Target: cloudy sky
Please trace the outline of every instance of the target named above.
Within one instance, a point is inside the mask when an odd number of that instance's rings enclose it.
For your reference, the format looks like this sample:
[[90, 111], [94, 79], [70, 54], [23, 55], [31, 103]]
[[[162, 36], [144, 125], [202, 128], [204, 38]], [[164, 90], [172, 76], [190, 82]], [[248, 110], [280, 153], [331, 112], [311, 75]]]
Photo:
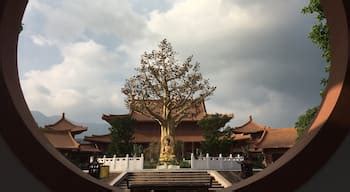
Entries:
[[192, 54], [195, 60], [201, 63], [201, 71], [205, 77], [210, 79], [211, 84], [217, 86], [216, 92], [206, 103], [207, 112], [234, 113], [235, 118], [229, 123], [234, 126], [247, 122], [249, 114], [258, 122], [273, 127], [292, 127], [299, 115], [307, 109], [320, 103], [319, 91], [320, 87], [319, 82], [323, 75], [323, 63], [319, 51], [306, 36], [315, 20], [300, 13], [301, 8], [307, 4], [308, 0], [153, 0], [100, 0], [96, 1], [76, 0], [30, 0], [23, 19], [24, 29], [20, 35], [19, 50], [19, 70], [22, 88], [30, 110], [39, 110], [46, 115], [58, 115], [65, 111], [69, 118], [79, 122], [102, 122], [101, 118], [102, 114], [118, 114], [127, 112], [121, 90], [125, 80], [134, 73], [134, 68], [138, 66], [141, 53], [156, 49], [159, 42], [166, 37], [171, 42], [180, 60]]

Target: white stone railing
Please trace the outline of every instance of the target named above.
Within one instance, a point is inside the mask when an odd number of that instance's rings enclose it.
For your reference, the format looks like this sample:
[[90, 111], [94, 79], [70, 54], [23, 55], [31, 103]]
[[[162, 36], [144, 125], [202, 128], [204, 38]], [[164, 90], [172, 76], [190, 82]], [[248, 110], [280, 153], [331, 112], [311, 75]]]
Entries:
[[102, 164], [105, 165], [109, 166], [109, 172], [113, 173], [114, 172], [132, 171], [137, 170], [141, 170], [143, 169], [144, 161], [144, 157], [142, 153], [141, 156], [142, 157], [129, 157], [128, 153], [126, 156], [127, 157], [118, 157], [118, 159], [115, 155], [111, 158], [106, 158], [106, 156], [103, 156], [103, 158], [98, 158], [97, 161]]
[[[190, 161], [191, 163], [191, 169], [202, 170], [224, 170], [241, 171], [241, 166], [239, 162], [244, 160], [243, 156], [238, 156], [233, 157], [230, 153], [230, 157], [222, 157], [221, 153], [218, 157], [211, 157], [207, 153], [205, 157], [195, 158], [192, 152]], [[111, 173], [116, 172], [132, 171], [139, 170], [143, 170], [144, 162], [144, 157], [142, 153], [140, 157], [129, 157], [127, 154], [126, 157], [116, 157], [115, 155], [111, 158], [107, 158], [104, 155], [103, 158], [97, 158], [97, 161], [102, 164], [109, 166], [109, 170]]]
[[233, 157], [231, 153], [229, 157], [224, 157], [220, 154], [219, 153], [219, 157], [210, 157], [208, 153], [207, 153], [205, 157], [197, 158], [194, 157], [193, 152], [191, 155], [191, 169], [202, 170], [226, 170], [241, 171], [241, 166], [239, 162], [243, 161], [244, 160], [243, 156], [236, 155], [238, 156], [234, 157]]

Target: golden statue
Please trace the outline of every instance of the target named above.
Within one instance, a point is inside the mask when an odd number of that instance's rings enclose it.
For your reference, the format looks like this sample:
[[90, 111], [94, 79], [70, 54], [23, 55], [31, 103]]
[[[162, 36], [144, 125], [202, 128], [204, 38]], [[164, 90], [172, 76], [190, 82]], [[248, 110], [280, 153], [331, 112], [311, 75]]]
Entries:
[[164, 137], [162, 142], [164, 143], [163, 148], [161, 150], [160, 158], [160, 162], [169, 162], [173, 160], [174, 160], [175, 156], [172, 145], [173, 143], [172, 139], [170, 138], [172, 137]]

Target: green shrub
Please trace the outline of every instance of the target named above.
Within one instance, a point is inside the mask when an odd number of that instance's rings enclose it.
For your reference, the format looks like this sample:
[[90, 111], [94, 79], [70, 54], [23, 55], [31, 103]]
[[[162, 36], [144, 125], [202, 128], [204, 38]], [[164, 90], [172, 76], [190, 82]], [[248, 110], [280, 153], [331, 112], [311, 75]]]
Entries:
[[191, 164], [187, 161], [181, 161], [180, 164], [180, 168], [191, 168]]
[[145, 161], [144, 160], [144, 164], [143, 168], [146, 169], [155, 169], [157, 166], [158, 162], [153, 161], [155, 162]]

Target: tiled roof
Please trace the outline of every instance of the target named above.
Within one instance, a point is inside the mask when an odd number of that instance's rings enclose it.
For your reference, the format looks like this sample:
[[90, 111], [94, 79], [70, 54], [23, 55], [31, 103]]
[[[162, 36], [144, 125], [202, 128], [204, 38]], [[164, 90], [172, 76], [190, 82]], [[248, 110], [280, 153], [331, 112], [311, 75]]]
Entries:
[[[183, 121], [197, 121], [203, 119], [207, 114], [205, 106], [204, 101], [200, 103], [195, 105], [186, 111], [185, 113], [188, 113], [188, 116], [183, 119]], [[131, 115], [131, 117], [137, 121], [141, 122], [145, 122], [154, 121], [151, 117], [147, 116], [135, 111], [130, 111], [130, 113], [129, 114], [115, 115], [107, 115], [103, 114], [102, 119], [107, 121], [109, 122], [114, 119], [117, 118], [122, 118]], [[155, 106], [156, 107], [152, 107], [155, 108], [154, 112], [158, 114], [160, 114], [161, 105], [160, 100], [150, 100], [151, 104]]]
[[[134, 135], [134, 142], [137, 143], [142, 143], [155, 142], [159, 141], [160, 137], [160, 135], [158, 136], [151, 135], [135, 132]], [[109, 134], [105, 135], [101, 135], [85, 136], [84, 140], [92, 142], [109, 143], [111, 143], [111, 135]], [[175, 140], [180, 140], [186, 142], [199, 142], [204, 141], [204, 139], [202, 135], [179, 135], [175, 137], [177, 139]]]
[[[134, 136], [134, 142], [139, 143], [157, 142], [160, 140], [160, 135], [156, 136], [152, 135], [152, 136], [140, 133], [135, 133]], [[176, 135], [175, 138], [177, 140], [185, 142], [199, 142], [204, 141], [204, 140], [203, 136], [199, 135]]]
[[62, 118], [55, 123], [54, 124], [46, 125], [45, 124], [45, 128], [58, 131], [62, 131], [66, 130], [72, 132], [73, 134], [77, 134], [83, 132], [87, 130], [87, 127], [83, 127], [83, 126], [76, 125], [69, 121], [65, 118], [65, 114], [63, 112], [62, 117]]
[[99, 135], [85, 136], [84, 139], [86, 141], [94, 142], [103, 143], [111, 143], [111, 136], [110, 134], [107, 134], [103, 135]]
[[255, 142], [255, 147], [258, 148], [264, 149], [269, 148], [288, 148], [292, 147], [295, 143], [297, 138], [297, 132], [295, 128], [268, 128], [270, 129], [266, 129], [266, 134], [264, 134], [260, 140], [256, 143]]
[[41, 129], [41, 130], [52, 145], [57, 149], [71, 149], [69, 150], [79, 149], [79, 143], [77, 143], [75, 139], [72, 136], [70, 132], [71, 131], [65, 130], [61, 131], [51, 130], [44, 128]]
[[101, 152], [99, 148], [94, 144], [90, 143], [92, 144], [80, 144], [79, 147], [79, 151], [82, 152], [94, 152], [98, 153]]
[[241, 126], [235, 127], [232, 131], [235, 133], [246, 133], [244, 134], [251, 133], [255, 133], [260, 132], [265, 130], [263, 129], [267, 127], [266, 126], [260, 125], [254, 122], [251, 115], [250, 117], [249, 115], [249, 121]]

